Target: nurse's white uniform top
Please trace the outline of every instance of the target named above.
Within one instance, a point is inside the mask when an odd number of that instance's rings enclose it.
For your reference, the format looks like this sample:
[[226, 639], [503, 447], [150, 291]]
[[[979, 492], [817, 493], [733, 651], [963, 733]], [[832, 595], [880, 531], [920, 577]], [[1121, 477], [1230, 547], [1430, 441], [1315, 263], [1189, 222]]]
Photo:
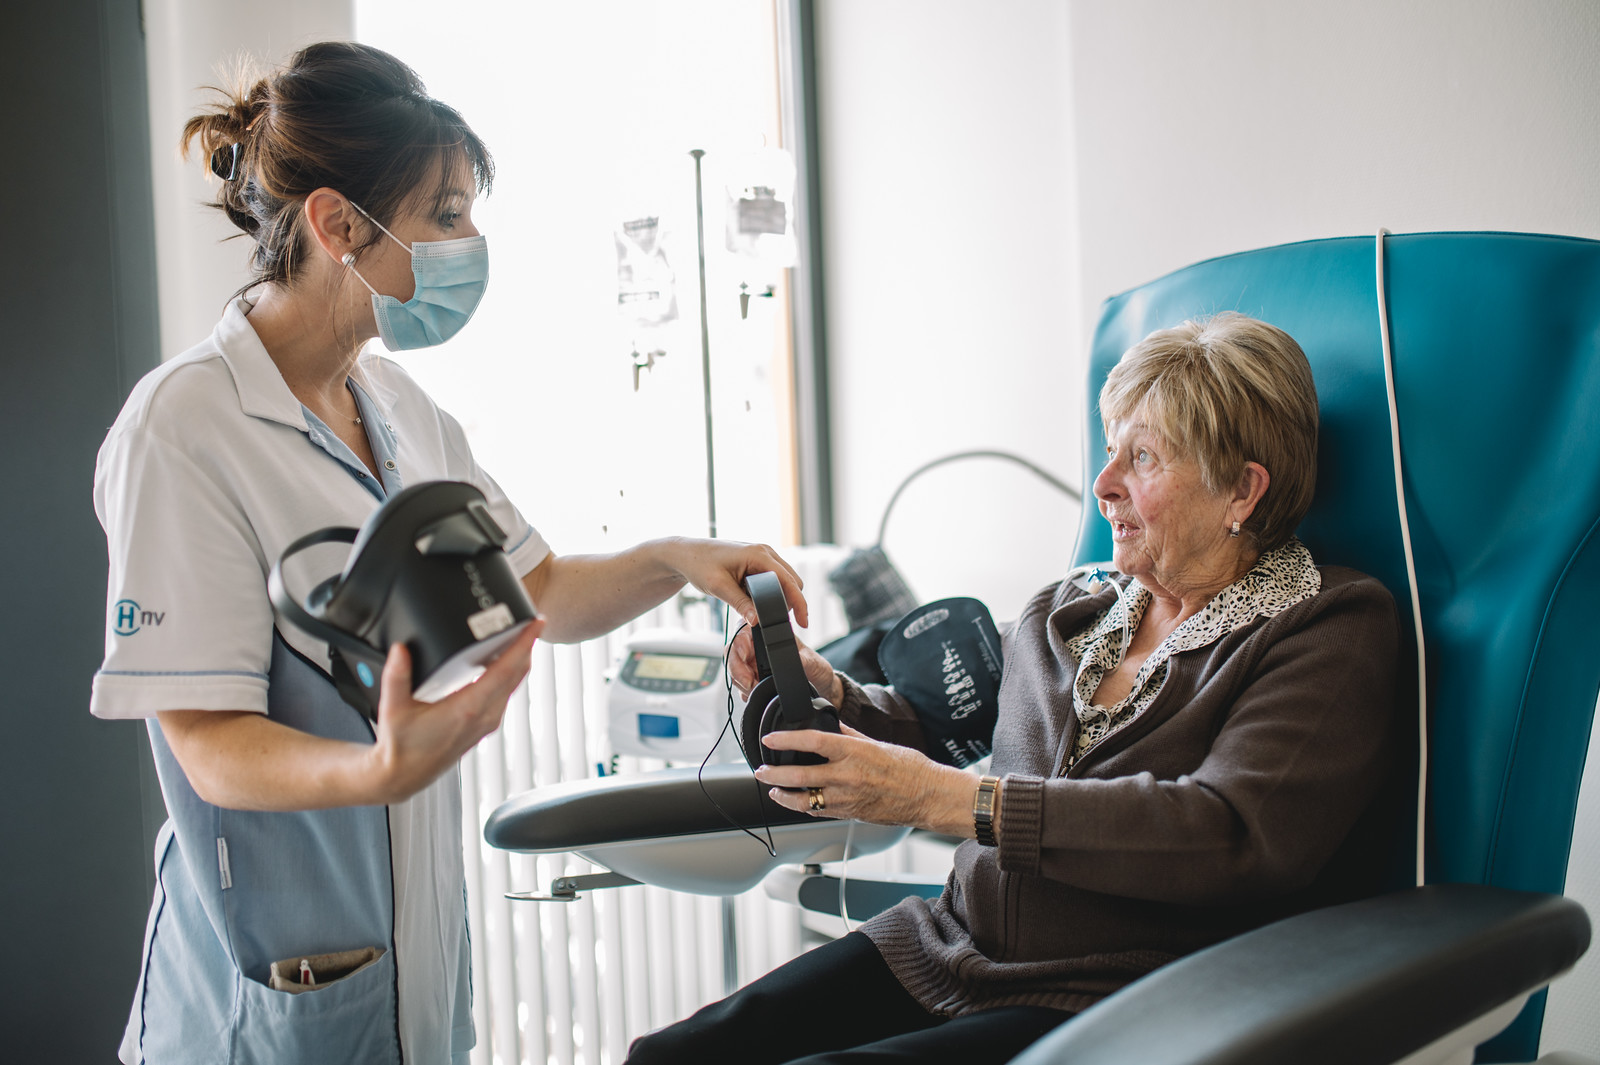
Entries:
[[[252, 305], [247, 297], [232, 303], [208, 340], [151, 372], [137, 384], [98, 455], [93, 499], [110, 547], [105, 660], [94, 680], [91, 709], [100, 718], [147, 718], [169, 816], [155, 846], [158, 884], [148, 923], [141, 976], [120, 1056], [123, 1062], [464, 1061], [472, 1043], [459, 772], [451, 771], [416, 796], [394, 806], [291, 813], [234, 812], [209, 805], [193, 792], [166, 744], [154, 714], [178, 709], [255, 711], [317, 735], [371, 743], [371, 727], [332, 688], [327, 647], [273, 616], [265, 575], [286, 546], [302, 534], [328, 526], [358, 526], [383, 500], [407, 484], [439, 479], [467, 481], [483, 490], [496, 521], [509, 532], [508, 552], [515, 573], [527, 574], [549, 554], [548, 546], [474, 460], [462, 431], [394, 362], [364, 355], [351, 382], [381, 476], [376, 479], [346, 446], [293, 396], [245, 317]], [[370, 946], [383, 950], [378, 963], [308, 994], [276, 992], [265, 983], [271, 961]], [[336, 550], [306, 552], [285, 577], [300, 593], [343, 562]]]

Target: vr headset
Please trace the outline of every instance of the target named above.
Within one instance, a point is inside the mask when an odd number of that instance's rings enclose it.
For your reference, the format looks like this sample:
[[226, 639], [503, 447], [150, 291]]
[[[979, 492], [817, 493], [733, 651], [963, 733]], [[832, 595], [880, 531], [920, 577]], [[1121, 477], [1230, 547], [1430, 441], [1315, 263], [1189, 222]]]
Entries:
[[[379, 699], [379, 679], [391, 644], [404, 642], [412, 658], [413, 696], [423, 702], [437, 701], [474, 679], [537, 614], [505, 552], [506, 534], [492, 518], [481, 490], [465, 482], [433, 481], [405, 488], [373, 512], [360, 528], [328, 527], [293, 541], [269, 571], [270, 601], [295, 626], [330, 645], [333, 681], [346, 702], [376, 721]], [[313, 546], [333, 542], [353, 545], [343, 570], [316, 585], [303, 603], [287, 591], [282, 568], [291, 557]]]

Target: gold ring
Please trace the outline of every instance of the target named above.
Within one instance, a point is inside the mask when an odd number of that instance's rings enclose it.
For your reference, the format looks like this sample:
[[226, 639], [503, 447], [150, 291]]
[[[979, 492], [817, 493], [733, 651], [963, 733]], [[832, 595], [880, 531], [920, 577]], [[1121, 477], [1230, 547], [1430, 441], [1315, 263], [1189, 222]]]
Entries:
[[826, 805], [823, 793], [823, 789], [819, 787], [813, 787], [808, 789], [809, 799], [809, 809], [815, 812], [824, 810]]

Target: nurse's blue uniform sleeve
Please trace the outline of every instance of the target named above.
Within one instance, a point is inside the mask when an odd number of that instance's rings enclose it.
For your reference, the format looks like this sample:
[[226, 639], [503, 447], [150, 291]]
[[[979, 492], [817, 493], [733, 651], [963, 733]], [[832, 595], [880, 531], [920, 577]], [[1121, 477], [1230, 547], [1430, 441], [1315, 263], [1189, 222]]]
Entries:
[[116, 429], [102, 446], [95, 469], [95, 508], [108, 539], [109, 567], [103, 666], [92, 681], [91, 712], [101, 718], [143, 718], [168, 709], [266, 711], [272, 614], [265, 587], [265, 567], [256, 536], [240, 507], [192, 458], [140, 425]]

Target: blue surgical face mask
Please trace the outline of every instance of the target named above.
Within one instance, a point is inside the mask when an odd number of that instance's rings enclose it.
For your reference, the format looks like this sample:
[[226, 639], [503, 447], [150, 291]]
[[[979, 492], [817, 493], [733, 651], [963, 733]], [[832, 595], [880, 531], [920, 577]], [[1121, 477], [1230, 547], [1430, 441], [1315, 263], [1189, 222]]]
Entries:
[[482, 235], [446, 241], [405, 243], [352, 201], [352, 205], [411, 255], [415, 286], [413, 297], [403, 303], [394, 297], [378, 293], [354, 267], [354, 253], [347, 254], [342, 260], [372, 293], [372, 303], [381, 340], [392, 351], [420, 349], [444, 343], [460, 331], [470, 319], [487, 288], [488, 260], [486, 240]]

